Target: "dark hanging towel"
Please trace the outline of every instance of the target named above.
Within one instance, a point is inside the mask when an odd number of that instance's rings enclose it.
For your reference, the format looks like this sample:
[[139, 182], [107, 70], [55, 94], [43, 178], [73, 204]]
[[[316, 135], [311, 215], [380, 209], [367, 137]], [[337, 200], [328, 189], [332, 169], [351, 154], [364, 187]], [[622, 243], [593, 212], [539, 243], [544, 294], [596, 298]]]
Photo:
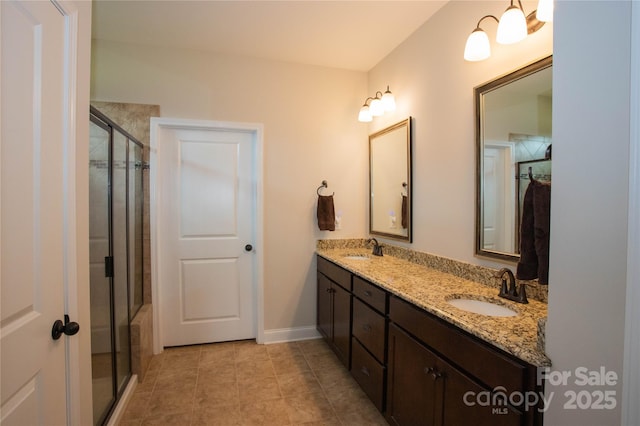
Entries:
[[318, 195], [317, 213], [318, 225], [320, 230], [335, 231], [335, 217], [333, 195], [324, 196], [322, 195]]
[[401, 210], [401, 224], [403, 229], [406, 229], [408, 226], [408, 198], [406, 195], [402, 195]]
[[516, 278], [526, 280], [538, 278], [540, 284], [548, 284], [549, 252], [550, 206], [551, 185], [532, 179], [524, 195], [522, 219], [520, 233], [520, 259], [517, 265]]

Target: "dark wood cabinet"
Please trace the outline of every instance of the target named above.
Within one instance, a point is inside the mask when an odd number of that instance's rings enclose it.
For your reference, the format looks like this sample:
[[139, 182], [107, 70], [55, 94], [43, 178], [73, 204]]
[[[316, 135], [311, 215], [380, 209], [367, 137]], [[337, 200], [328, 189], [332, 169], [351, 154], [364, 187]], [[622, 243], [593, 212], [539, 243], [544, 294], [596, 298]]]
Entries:
[[542, 416], [535, 407], [508, 404], [500, 394], [507, 396], [517, 393], [544, 391], [536, 382], [535, 367], [513, 356], [371, 283], [322, 257], [318, 257], [318, 287], [317, 328], [366, 394], [392, 425], [423, 425], [456, 426], [468, 424], [494, 426], [530, 426], [542, 424]]
[[386, 343], [385, 334], [386, 320], [385, 316], [375, 311], [358, 299], [354, 297], [353, 306], [353, 328], [352, 333], [354, 337], [358, 339], [363, 346], [382, 364], [385, 359]]
[[352, 344], [352, 354], [351, 373], [354, 378], [368, 397], [381, 412], [384, 411], [384, 402], [385, 396], [384, 392], [385, 376], [386, 370], [384, 366], [369, 353], [357, 339], [353, 339]]
[[334, 349], [341, 360], [346, 367], [350, 369], [351, 327], [351, 294], [339, 286], [333, 286], [333, 341]]
[[392, 323], [389, 327], [387, 407], [386, 417], [390, 423], [398, 425], [452, 425], [468, 424], [494, 426], [522, 426], [542, 423], [536, 407], [530, 407], [526, 413], [524, 407], [510, 405], [501, 395], [523, 394], [527, 392], [542, 392], [535, 384], [535, 368], [503, 353], [465, 333], [461, 330], [398, 298], [392, 297], [390, 301], [390, 319]]
[[437, 359], [435, 355], [392, 324], [389, 328], [388, 368], [386, 417], [388, 422], [395, 425], [430, 425], [435, 424], [436, 399], [442, 395], [442, 391], [438, 388], [442, 383], [432, 378], [427, 368], [435, 365]]
[[481, 395], [491, 395], [491, 390], [478, 384], [476, 380], [454, 366], [393, 324], [389, 328], [389, 354], [387, 396], [387, 410], [386, 417], [388, 422], [395, 425], [432, 425], [455, 426], [467, 424], [492, 426], [523, 425], [523, 415], [511, 407], [485, 405]]
[[317, 292], [317, 328], [341, 361], [346, 367], [350, 369], [351, 353], [351, 310], [352, 306], [351, 287], [351, 273], [322, 258], [318, 257]]
[[[352, 353], [352, 359], [351, 374], [379, 410], [383, 413], [385, 405], [387, 324], [386, 311], [386, 292], [354, 276], [354, 296], [360, 296], [369, 302], [373, 302], [371, 306], [362, 301], [357, 297], [353, 297]], [[375, 311], [374, 306], [381, 307], [383, 312]]]

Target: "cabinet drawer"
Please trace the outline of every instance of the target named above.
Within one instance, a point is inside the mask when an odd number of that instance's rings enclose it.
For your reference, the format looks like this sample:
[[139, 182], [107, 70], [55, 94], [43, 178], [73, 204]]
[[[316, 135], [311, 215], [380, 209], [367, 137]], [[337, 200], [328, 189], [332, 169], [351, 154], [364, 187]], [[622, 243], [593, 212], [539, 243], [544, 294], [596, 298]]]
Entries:
[[382, 313], [386, 314], [387, 310], [387, 292], [376, 286], [354, 275], [353, 280], [353, 294]]
[[379, 361], [383, 362], [385, 353], [385, 335], [386, 321], [385, 317], [372, 309], [359, 300], [354, 297], [353, 304], [353, 322], [352, 333]]
[[374, 404], [379, 411], [383, 411], [384, 382], [385, 368], [372, 356], [367, 352], [357, 340], [353, 339], [352, 346], [352, 361], [351, 374]]
[[458, 365], [463, 366], [466, 371], [474, 376], [491, 388], [503, 385], [508, 391], [521, 390], [528, 384], [528, 369], [524, 363], [508, 356], [493, 348], [487, 343], [467, 334], [433, 315], [396, 297], [391, 297], [389, 305], [389, 319], [441, 354]]
[[351, 273], [348, 271], [325, 259], [317, 255], [317, 270], [348, 291], [351, 292]]

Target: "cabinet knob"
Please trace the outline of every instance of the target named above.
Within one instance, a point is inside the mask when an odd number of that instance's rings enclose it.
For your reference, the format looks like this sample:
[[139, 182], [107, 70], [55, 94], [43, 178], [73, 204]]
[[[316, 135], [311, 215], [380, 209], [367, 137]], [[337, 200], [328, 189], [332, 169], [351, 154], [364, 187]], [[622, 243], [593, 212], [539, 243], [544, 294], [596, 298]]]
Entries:
[[369, 377], [370, 375], [370, 373], [368, 369], [364, 366], [363, 366], [360, 371], [365, 375]]
[[369, 324], [364, 324], [362, 327], [363, 331], [368, 332], [369, 332], [373, 329], [372, 328]]
[[425, 374], [431, 375], [434, 380], [437, 380], [443, 377], [442, 373], [441, 373], [436, 369], [433, 367], [425, 367], [423, 371], [424, 371]]
[[365, 290], [364, 294], [366, 295], [364, 296], [370, 297], [372, 296], [372, 292], [369, 290]]

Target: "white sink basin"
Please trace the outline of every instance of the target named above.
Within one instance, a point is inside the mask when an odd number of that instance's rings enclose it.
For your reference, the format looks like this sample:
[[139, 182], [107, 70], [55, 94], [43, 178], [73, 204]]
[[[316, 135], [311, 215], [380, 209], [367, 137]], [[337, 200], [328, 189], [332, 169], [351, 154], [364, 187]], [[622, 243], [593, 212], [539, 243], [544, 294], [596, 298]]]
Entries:
[[448, 300], [448, 303], [459, 309], [478, 314], [497, 317], [505, 317], [516, 316], [518, 313], [504, 306], [495, 303], [467, 298], [461, 298], [459, 299], [454, 299]]
[[367, 260], [371, 259], [367, 256], [363, 255], [350, 255], [346, 256], [342, 256], [346, 259], [353, 260]]

